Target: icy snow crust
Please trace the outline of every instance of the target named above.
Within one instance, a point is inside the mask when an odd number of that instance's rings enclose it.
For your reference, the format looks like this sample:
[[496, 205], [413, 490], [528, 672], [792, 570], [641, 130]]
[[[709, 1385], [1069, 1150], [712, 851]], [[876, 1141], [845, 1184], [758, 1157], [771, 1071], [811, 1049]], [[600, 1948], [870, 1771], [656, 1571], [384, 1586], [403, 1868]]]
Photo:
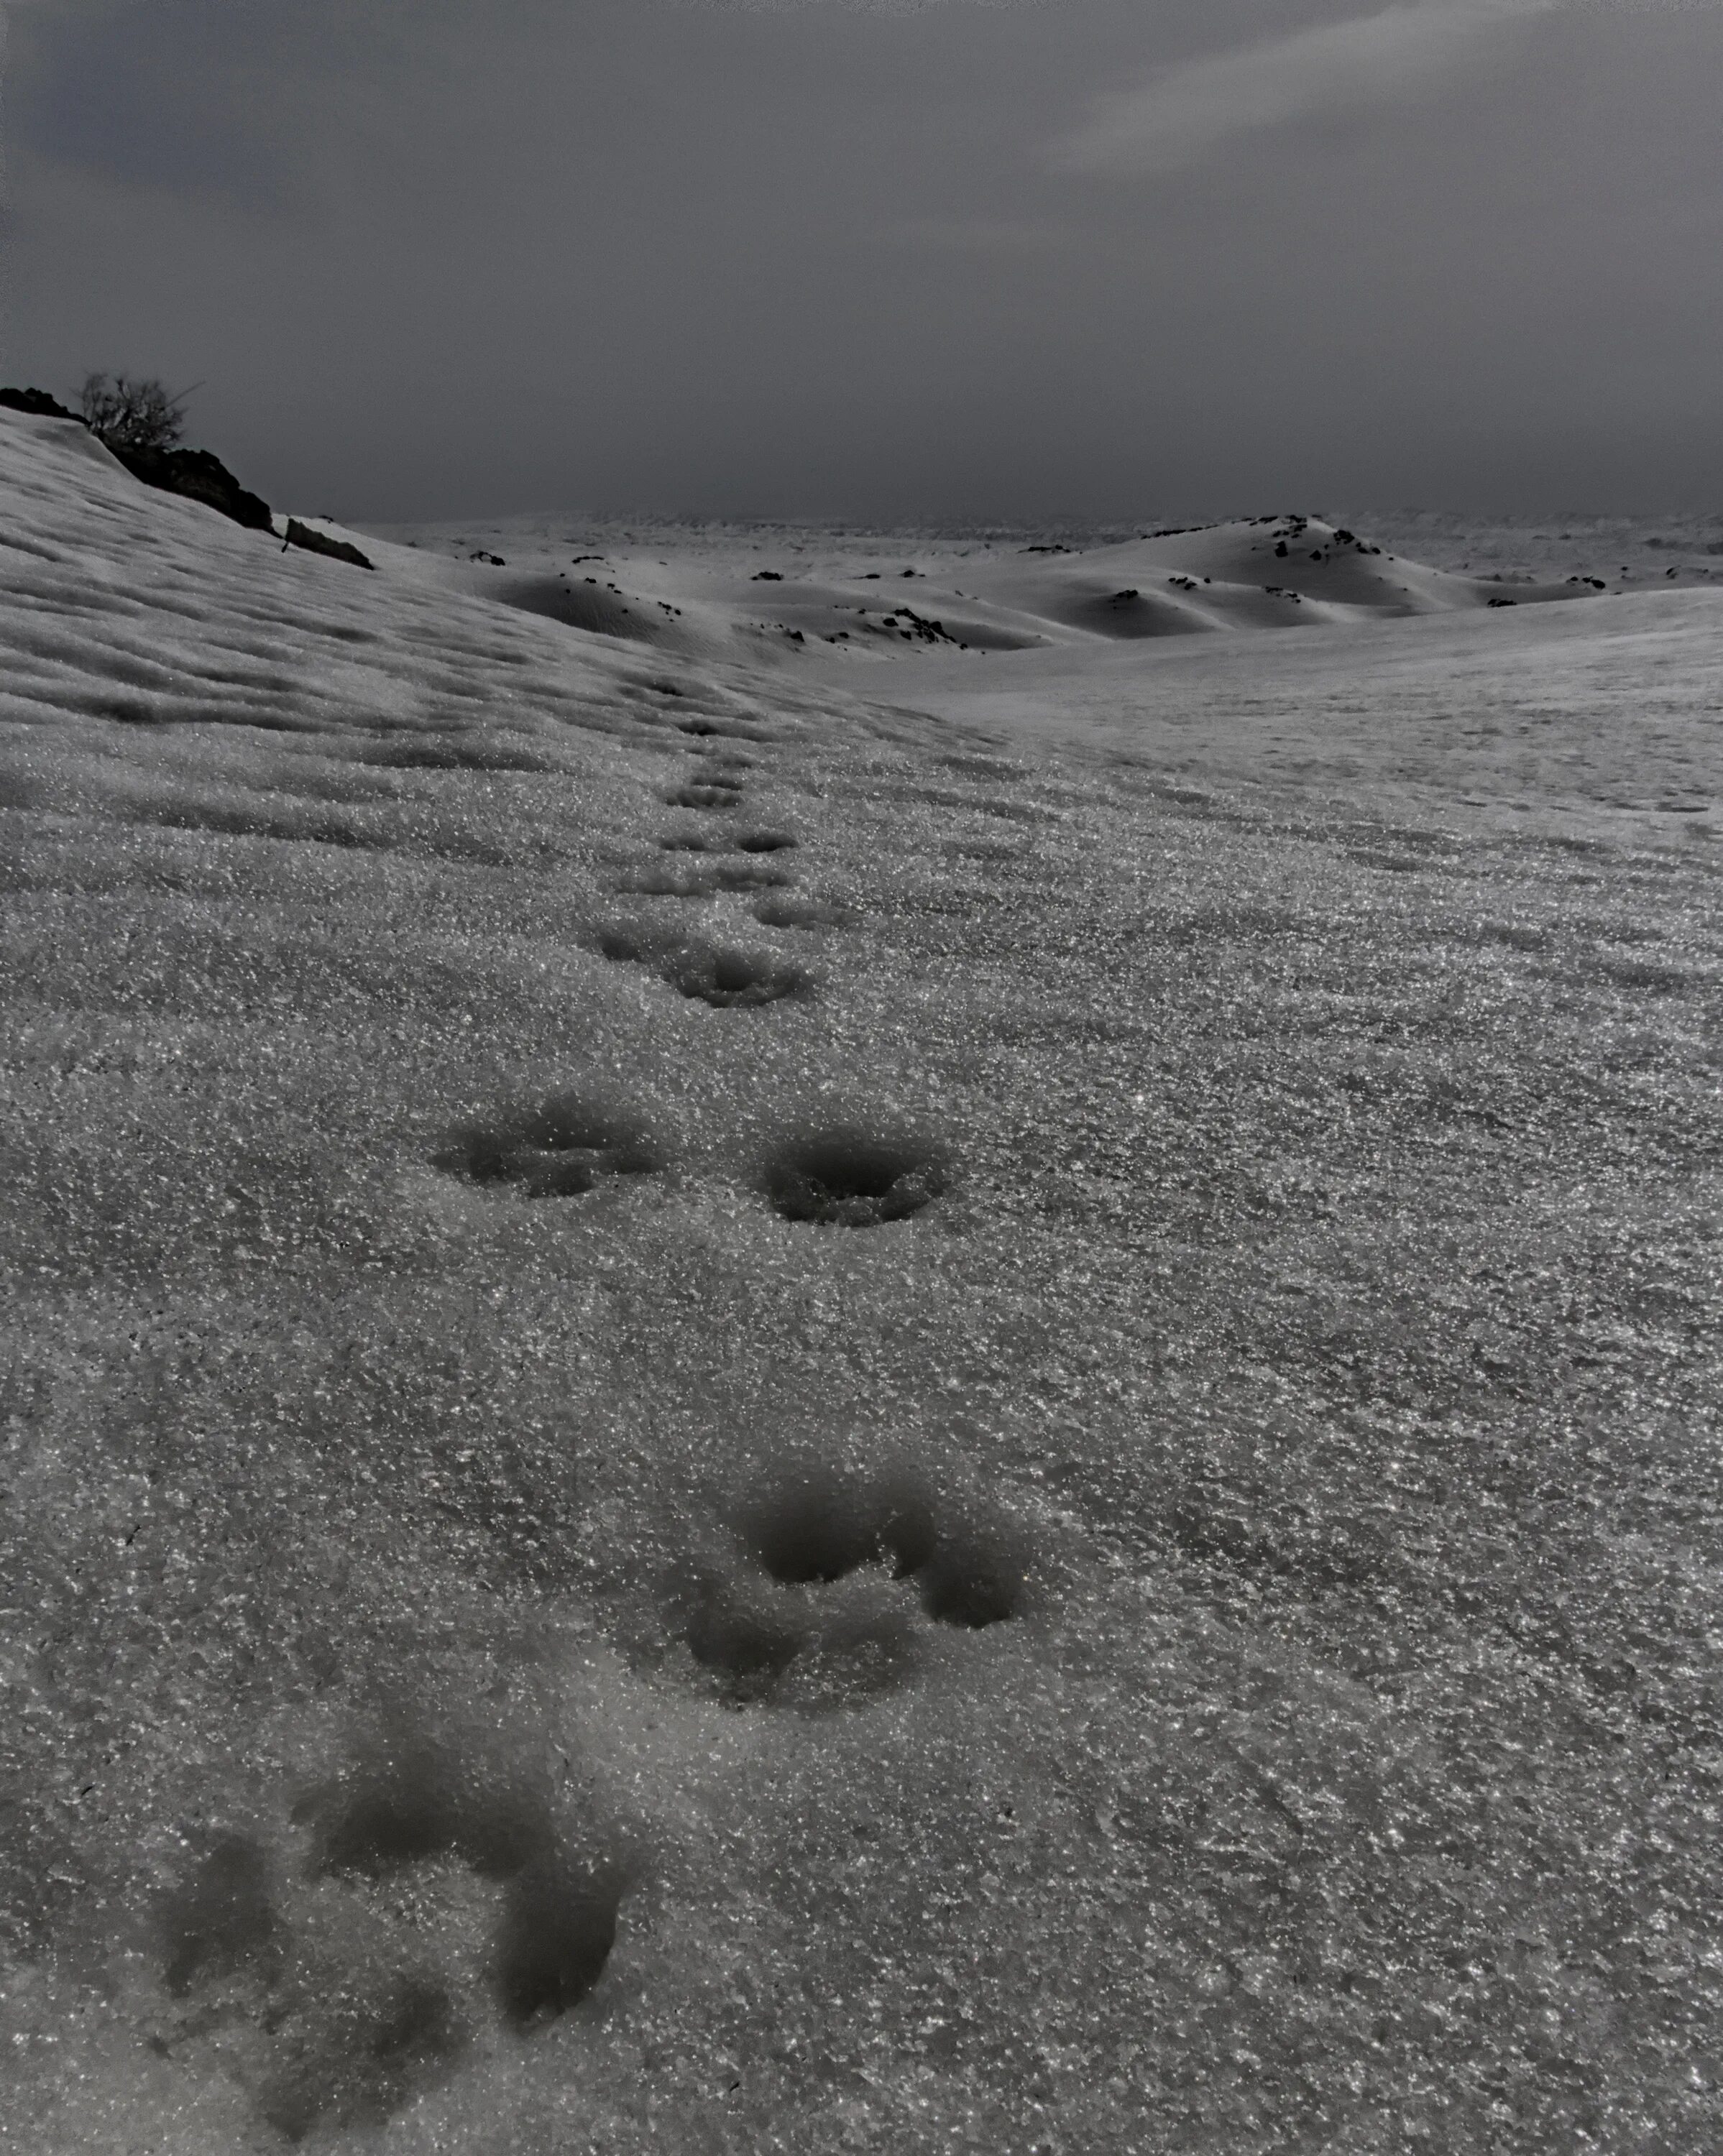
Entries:
[[[745, 664], [725, 613], [706, 654], [582, 631], [361, 541], [376, 573], [312, 557], [135, 485], [75, 428], [0, 418], [6, 1364], [0, 1664], [0, 2144], [34, 2152], [877, 2150], [1695, 2150], [1718, 2143], [1717, 1350], [1720, 1263], [1716, 659], [1723, 600], [1704, 593], [1155, 643], [1068, 644], [839, 675], [800, 650]], [[1686, 791], [1607, 798], [1638, 759]], [[1511, 745], [1541, 721], [1560, 768]]]

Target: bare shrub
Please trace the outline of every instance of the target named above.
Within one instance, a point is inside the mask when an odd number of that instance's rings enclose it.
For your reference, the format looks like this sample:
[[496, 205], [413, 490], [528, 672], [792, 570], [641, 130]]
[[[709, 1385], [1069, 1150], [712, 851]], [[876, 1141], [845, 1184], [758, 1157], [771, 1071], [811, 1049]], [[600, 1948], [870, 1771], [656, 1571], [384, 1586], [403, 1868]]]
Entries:
[[109, 449], [165, 451], [177, 445], [183, 434], [182, 409], [185, 397], [172, 398], [157, 378], [138, 380], [122, 375], [111, 379], [105, 373], [93, 373], [86, 378], [80, 396], [81, 414], [92, 431]]

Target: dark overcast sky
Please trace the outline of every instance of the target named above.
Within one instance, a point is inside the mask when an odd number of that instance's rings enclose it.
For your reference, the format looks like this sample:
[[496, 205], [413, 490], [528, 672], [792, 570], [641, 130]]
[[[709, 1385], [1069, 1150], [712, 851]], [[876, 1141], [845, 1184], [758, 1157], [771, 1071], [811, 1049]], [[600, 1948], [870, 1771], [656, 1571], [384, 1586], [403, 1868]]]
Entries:
[[374, 520], [567, 507], [841, 517], [1122, 517], [1373, 502], [1472, 507], [1723, 507], [1723, 3], [1705, 0], [13, 0], [6, 60], [3, 377], [69, 393], [93, 367], [199, 381], [188, 430], [285, 506]]

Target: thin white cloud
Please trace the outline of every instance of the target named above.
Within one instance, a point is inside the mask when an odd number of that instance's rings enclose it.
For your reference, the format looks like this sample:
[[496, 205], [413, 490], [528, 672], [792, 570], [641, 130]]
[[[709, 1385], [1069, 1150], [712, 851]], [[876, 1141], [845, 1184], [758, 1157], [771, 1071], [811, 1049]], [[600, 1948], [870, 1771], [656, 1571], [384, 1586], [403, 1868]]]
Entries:
[[1052, 147], [1052, 162], [1060, 169], [1098, 174], [1165, 172], [1190, 166], [1237, 136], [1372, 107], [1461, 69], [1487, 41], [1514, 26], [1561, 8], [1564, 0], [1399, 0], [1380, 13], [1294, 33], [1175, 66], [1136, 90], [1104, 97], [1083, 126]]

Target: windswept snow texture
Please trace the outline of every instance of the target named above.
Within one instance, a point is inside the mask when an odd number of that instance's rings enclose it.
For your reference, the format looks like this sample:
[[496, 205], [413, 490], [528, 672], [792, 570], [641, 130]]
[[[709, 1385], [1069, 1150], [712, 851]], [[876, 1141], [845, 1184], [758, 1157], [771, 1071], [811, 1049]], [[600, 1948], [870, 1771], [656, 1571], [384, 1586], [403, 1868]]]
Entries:
[[[786, 535], [637, 534], [665, 579], [539, 555], [491, 526], [413, 546], [354, 532], [370, 572], [139, 486], [75, 426], [0, 415], [0, 850], [6, 1337], [0, 1467], [0, 2141], [37, 2156], [702, 2151], [1696, 2151], [1720, 2145], [1718, 1344], [1723, 1296], [1723, 962], [1717, 812], [1720, 597], [1701, 588], [1515, 609], [1316, 532], [1293, 568], [1275, 523], [1097, 547], [801, 534], [832, 601], [801, 598]], [[903, 665], [855, 665], [811, 626], [859, 592]], [[993, 643], [950, 641], [959, 587]], [[1165, 637], [1104, 614], [1132, 587]], [[1212, 593], [1278, 583], [1280, 613]]]
[[[475, 591], [595, 632], [692, 656], [746, 655], [756, 660], [856, 663], [961, 654], [975, 656], [1210, 634], [1367, 622], [1497, 608], [1509, 602], [1499, 575], [1463, 576], [1396, 557], [1368, 537], [1307, 516], [1271, 516], [1076, 546], [984, 535], [963, 543], [923, 534], [825, 534], [792, 526], [572, 530], [555, 520], [516, 518], [501, 526], [375, 527], [384, 541], [404, 542], [402, 573], [445, 588]], [[1514, 583], [1512, 603], [1589, 598], [1599, 586], [1554, 575]]]

